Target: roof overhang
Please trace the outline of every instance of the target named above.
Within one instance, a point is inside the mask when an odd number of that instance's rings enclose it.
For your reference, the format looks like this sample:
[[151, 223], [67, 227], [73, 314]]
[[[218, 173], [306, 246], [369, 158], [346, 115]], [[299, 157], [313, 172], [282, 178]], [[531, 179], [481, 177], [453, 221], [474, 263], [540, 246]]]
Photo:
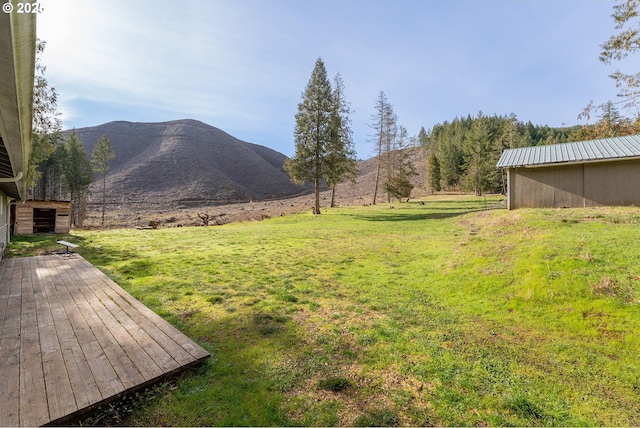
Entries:
[[549, 167], [590, 163], [614, 162], [640, 159], [640, 135], [630, 135], [626, 136], [615, 137], [550, 145], [543, 145], [510, 149], [504, 150], [496, 166], [500, 168], [530, 168]]
[[502, 167], [500, 168], [511, 169], [526, 168], [528, 169], [553, 167], [566, 166], [587, 164], [602, 163], [606, 163], [626, 161], [640, 160], [640, 157], [617, 158], [604, 159], [584, 160], [576, 161], [560, 162], [541, 164], [525, 165], [527, 164], [519, 165], [511, 165]]
[[10, 13], [0, 13], [0, 190], [9, 196], [25, 200], [27, 195], [26, 178], [32, 144], [31, 140], [33, 104], [33, 87], [35, 67], [36, 14], [17, 14], [17, 0], [10, 0], [14, 5], [14, 11]]

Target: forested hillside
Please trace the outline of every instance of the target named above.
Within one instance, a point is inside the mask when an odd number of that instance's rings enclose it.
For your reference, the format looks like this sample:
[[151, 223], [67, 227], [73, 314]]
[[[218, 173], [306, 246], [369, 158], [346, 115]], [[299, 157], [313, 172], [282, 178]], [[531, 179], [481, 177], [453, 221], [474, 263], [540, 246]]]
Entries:
[[422, 145], [429, 149], [429, 157], [427, 175], [427, 187], [434, 191], [458, 188], [477, 193], [506, 191], [506, 176], [496, 168], [496, 164], [503, 150], [512, 148], [563, 143], [634, 134], [640, 132], [638, 121], [623, 117], [611, 102], [601, 107], [601, 114], [594, 125], [553, 128], [548, 126], [540, 126], [518, 120], [515, 114], [500, 116], [496, 115], [488, 116], [481, 112], [474, 116], [461, 117], [433, 126], [430, 132], [420, 139]]

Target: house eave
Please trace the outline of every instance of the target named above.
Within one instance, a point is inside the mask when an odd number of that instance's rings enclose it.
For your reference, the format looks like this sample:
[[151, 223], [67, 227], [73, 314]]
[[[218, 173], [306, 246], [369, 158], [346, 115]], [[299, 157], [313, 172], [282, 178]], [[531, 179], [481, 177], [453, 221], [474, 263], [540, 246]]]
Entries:
[[9, 181], [0, 184], [0, 188], [5, 194], [25, 200], [27, 195], [26, 182], [26, 176], [28, 169], [32, 145], [33, 86], [35, 69], [36, 16], [32, 14], [19, 14], [15, 11], [11, 13], [0, 13], [0, 75], [3, 83], [0, 87], [0, 143], [2, 151], [5, 155], [3, 159], [3, 168], [0, 177]]

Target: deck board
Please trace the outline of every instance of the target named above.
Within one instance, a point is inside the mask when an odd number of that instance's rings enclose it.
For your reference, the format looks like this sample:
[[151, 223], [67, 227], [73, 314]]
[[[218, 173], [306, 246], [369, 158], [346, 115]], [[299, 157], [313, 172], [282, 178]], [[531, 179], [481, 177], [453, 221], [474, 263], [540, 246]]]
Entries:
[[130, 295], [79, 255], [68, 256], [55, 255], [24, 258], [3, 259], [0, 263], [0, 426], [34, 426], [49, 423], [59, 423], [94, 407], [203, 360], [210, 354]]
[[[69, 377], [66, 368], [63, 353], [61, 348], [51, 305], [56, 302], [54, 295], [48, 295], [48, 291], [54, 286], [50, 276], [36, 274], [37, 282], [34, 286], [36, 301], [36, 307], [40, 308], [37, 314], [37, 319], [42, 357], [42, 361], [46, 391], [56, 390], [56, 394], [47, 394], [47, 402], [51, 419], [58, 419], [75, 411], [77, 407]], [[37, 273], [41, 273], [45, 268], [41, 258], [35, 259]]]
[[0, 267], [0, 278], [4, 279], [2, 288], [8, 290], [0, 295], [4, 301], [0, 302], [0, 306], [5, 308], [0, 337], [0, 418], [3, 426], [18, 426], [19, 422], [20, 362], [20, 323], [21, 301], [20, 292], [21, 282], [20, 278], [21, 274], [16, 268], [15, 263], [12, 258], [9, 263], [1, 262]]

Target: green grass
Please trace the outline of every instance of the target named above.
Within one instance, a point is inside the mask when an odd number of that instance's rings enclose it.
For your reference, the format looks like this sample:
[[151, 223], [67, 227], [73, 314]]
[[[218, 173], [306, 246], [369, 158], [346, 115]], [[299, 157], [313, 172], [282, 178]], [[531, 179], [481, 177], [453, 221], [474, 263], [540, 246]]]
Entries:
[[[262, 221], [210, 227], [145, 230], [79, 231], [65, 238], [81, 245], [78, 251], [136, 297], [210, 351], [212, 356], [203, 369], [154, 394], [123, 421], [129, 425], [509, 425], [545, 426], [640, 425], [640, 209], [614, 208], [552, 210], [484, 211], [484, 201], [468, 197], [444, 200], [427, 199], [425, 207], [415, 203], [324, 210], [322, 215], [299, 214]], [[55, 237], [17, 238], [9, 251], [22, 255], [51, 245]]]

